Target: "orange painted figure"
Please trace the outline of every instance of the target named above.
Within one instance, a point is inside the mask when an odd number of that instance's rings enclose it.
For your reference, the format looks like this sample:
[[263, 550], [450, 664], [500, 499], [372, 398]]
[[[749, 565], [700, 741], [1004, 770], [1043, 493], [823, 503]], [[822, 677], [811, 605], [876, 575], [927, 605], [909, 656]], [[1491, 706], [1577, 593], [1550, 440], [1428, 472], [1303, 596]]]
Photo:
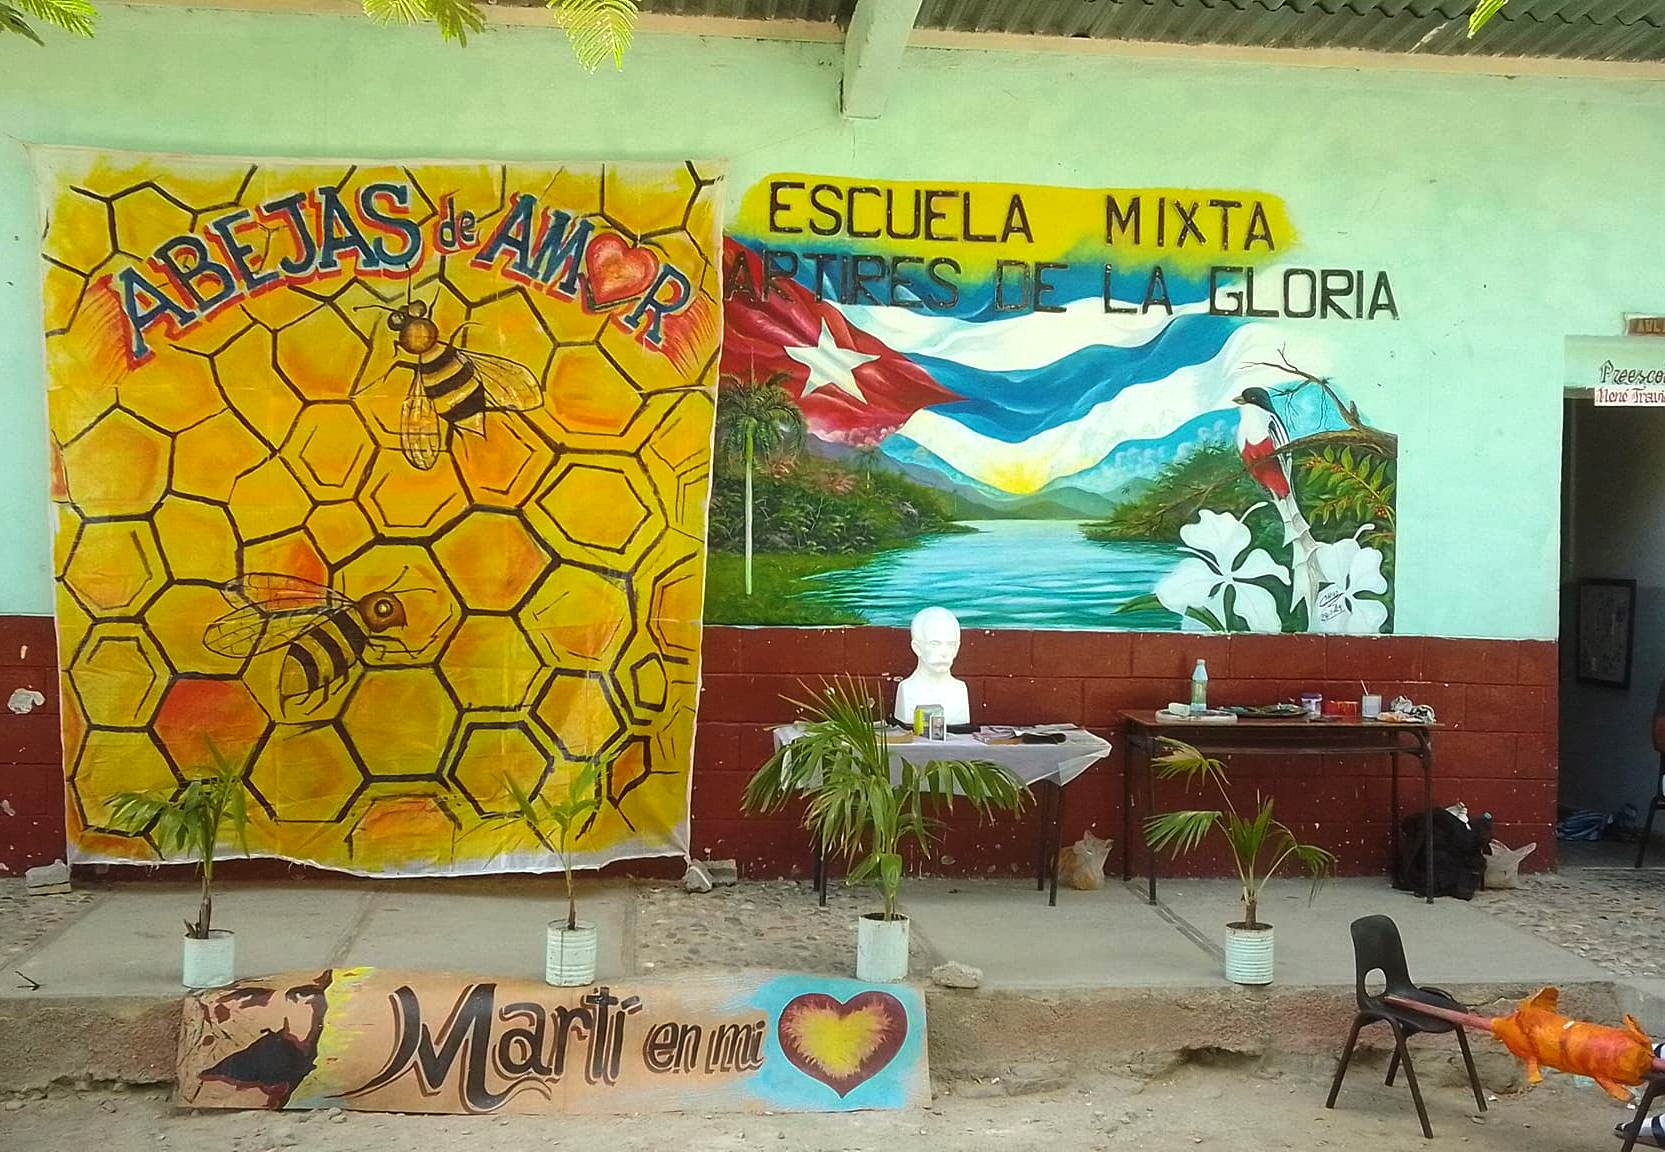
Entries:
[[1631, 1098], [1626, 1086], [1639, 1084], [1654, 1065], [1649, 1038], [1630, 1015], [1624, 1016], [1624, 1027], [1618, 1028], [1572, 1020], [1558, 1013], [1558, 990], [1550, 986], [1535, 993], [1508, 1016], [1491, 1019], [1490, 1030], [1508, 1049], [1525, 1063], [1528, 1083], [1540, 1083], [1542, 1066], [1592, 1078], [1608, 1095], [1625, 1102]]
[[1529, 1084], [1539, 1084], [1543, 1067], [1589, 1077], [1613, 1098], [1627, 1102], [1632, 1098], [1626, 1087], [1640, 1084], [1650, 1072], [1665, 1073], [1665, 1058], [1656, 1057], [1649, 1038], [1628, 1013], [1621, 1028], [1573, 1020], [1558, 1013], [1558, 989], [1547, 986], [1524, 1001], [1508, 1016], [1489, 1018], [1394, 996], [1384, 998], [1396, 1006], [1472, 1028], [1488, 1030], [1525, 1064]]

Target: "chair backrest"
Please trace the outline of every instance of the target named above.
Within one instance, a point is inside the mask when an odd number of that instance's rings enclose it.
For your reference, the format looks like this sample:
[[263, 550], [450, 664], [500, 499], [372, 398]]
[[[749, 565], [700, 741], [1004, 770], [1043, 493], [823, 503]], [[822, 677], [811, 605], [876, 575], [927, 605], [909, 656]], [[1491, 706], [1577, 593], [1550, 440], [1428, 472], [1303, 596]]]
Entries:
[[1371, 915], [1354, 920], [1351, 925], [1356, 967], [1356, 994], [1360, 1008], [1370, 1008], [1379, 1004], [1379, 996], [1368, 993], [1366, 987], [1367, 978], [1372, 972], [1382, 971], [1385, 981], [1385, 993], [1411, 995], [1418, 991], [1409, 976], [1401, 938], [1395, 921], [1386, 915]]

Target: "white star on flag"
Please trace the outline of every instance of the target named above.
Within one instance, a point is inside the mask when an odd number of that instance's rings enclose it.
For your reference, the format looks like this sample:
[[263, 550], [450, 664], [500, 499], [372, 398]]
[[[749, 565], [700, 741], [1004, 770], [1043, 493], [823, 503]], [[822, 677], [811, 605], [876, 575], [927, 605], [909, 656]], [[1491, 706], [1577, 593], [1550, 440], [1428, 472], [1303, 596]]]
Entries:
[[820, 387], [832, 385], [852, 396], [864, 405], [867, 401], [854, 377], [854, 369], [880, 358], [875, 355], [870, 355], [839, 347], [823, 319], [817, 345], [813, 347], [804, 346], [783, 348], [784, 354], [809, 368], [808, 378], [802, 390], [802, 396], [806, 397]]

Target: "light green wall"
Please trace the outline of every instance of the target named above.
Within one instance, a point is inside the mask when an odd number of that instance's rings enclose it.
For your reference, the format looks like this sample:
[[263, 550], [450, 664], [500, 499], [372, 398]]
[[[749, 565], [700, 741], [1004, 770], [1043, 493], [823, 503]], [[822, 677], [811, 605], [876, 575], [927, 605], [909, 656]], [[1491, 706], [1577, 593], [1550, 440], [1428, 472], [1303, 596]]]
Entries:
[[36, 217], [25, 143], [36, 142], [217, 154], [385, 158], [720, 158], [729, 162], [731, 203], [754, 178], [776, 170], [1087, 185], [1248, 186], [1283, 196], [1302, 238], [1297, 263], [1390, 270], [1403, 320], [1321, 324], [1335, 374], [1374, 422], [1400, 434], [1398, 631], [1470, 636], [1547, 637], [1555, 635], [1562, 337], [1615, 331], [1622, 311], [1665, 310], [1665, 231], [1657, 223], [1657, 190], [1665, 181], [1665, 84], [1146, 62], [1104, 57], [910, 50], [886, 117], [853, 125], [838, 116], [838, 46], [646, 37], [621, 74], [582, 75], [554, 30], [498, 29], [460, 51], [428, 29], [385, 30], [358, 19], [110, 8], [94, 42], [55, 37], [44, 51], [15, 37], [0, 39], [0, 378], [7, 409], [0, 426], [0, 612], [49, 613], [51, 605]]

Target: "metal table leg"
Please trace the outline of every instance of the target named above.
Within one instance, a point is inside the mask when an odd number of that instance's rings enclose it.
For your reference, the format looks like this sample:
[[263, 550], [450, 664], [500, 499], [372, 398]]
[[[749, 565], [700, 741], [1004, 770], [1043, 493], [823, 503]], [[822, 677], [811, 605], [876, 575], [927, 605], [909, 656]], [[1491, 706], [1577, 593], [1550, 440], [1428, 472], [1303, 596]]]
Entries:
[[1423, 765], [1425, 841], [1426, 886], [1425, 890], [1427, 903], [1433, 904], [1432, 888], [1434, 876], [1432, 859], [1433, 823], [1433, 763], [1432, 734], [1422, 730], [1419, 734], [1420, 756]]
[[1133, 874], [1133, 864], [1131, 830], [1131, 812], [1133, 797], [1133, 781], [1136, 758], [1135, 751], [1138, 741], [1129, 726], [1123, 764], [1122, 827], [1121, 845], [1122, 879], [1124, 883], [1131, 881]]
[[1060, 781], [1052, 781], [1051, 785], [1054, 796], [1048, 864], [1050, 886], [1048, 904], [1055, 908], [1057, 901], [1058, 877], [1058, 857], [1061, 850], [1061, 840], [1065, 798], [1065, 787]]
[[[1151, 763], [1153, 748], [1146, 748], [1144, 777], [1146, 786], [1146, 807], [1142, 815], [1147, 819], [1154, 815], [1156, 810], [1154, 771]], [[1157, 903], [1157, 855], [1155, 849], [1141, 837], [1144, 849], [1148, 878], [1148, 902], [1153, 905]]]

